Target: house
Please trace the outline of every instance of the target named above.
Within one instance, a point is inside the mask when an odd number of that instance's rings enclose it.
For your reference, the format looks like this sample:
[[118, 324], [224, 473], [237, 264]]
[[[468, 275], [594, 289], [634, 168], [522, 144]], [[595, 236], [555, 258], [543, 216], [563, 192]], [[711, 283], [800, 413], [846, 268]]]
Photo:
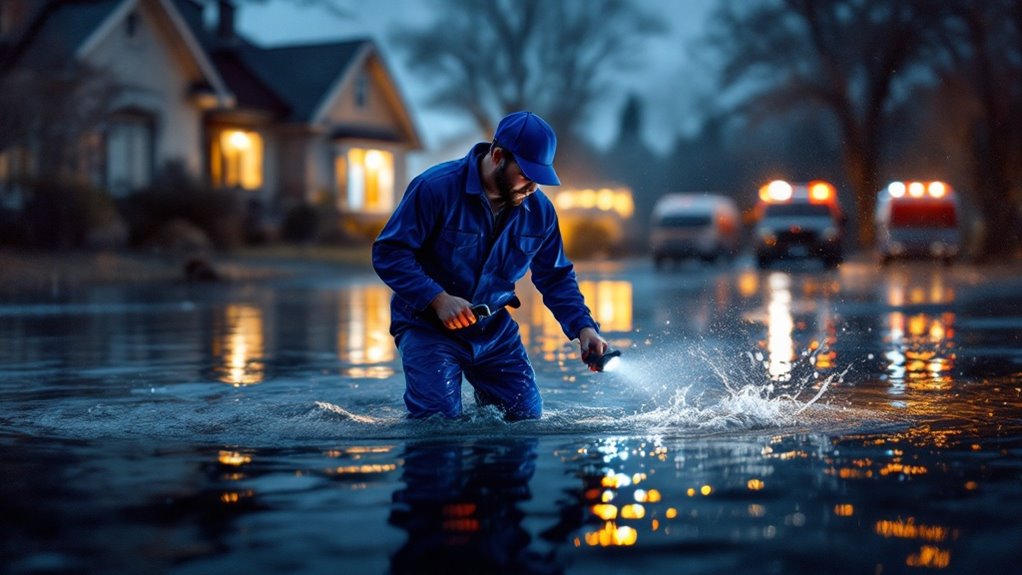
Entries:
[[[406, 155], [422, 147], [413, 117], [378, 48], [369, 40], [264, 48], [240, 36], [234, 28], [234, 5], [228, 0], [218, 0], [216, 24], [211, 28], [204, 22], [204, 5], [194, 0], [4, 0], [0, 5], [0, 74], [55, 74], [73, 62], [111, 78], [116, 88], [105, 101], [102, 121], [83, 138], [63, 148], [76, 152], [61, 164], [120, 198], [151, 183], [163, 166], [176, 163], [214, 188], [230, 190], [278, 217], [292, 207], [305, 204], [333, 205], [340, 215], [368, 233], [389, 216], [407, 182]], [[33, 175], [42, 168], [39, 147], [33, 143], [0, 138], [0, 182]], [[72, 105], [84, 108], [88, 103], [81, 97]]]

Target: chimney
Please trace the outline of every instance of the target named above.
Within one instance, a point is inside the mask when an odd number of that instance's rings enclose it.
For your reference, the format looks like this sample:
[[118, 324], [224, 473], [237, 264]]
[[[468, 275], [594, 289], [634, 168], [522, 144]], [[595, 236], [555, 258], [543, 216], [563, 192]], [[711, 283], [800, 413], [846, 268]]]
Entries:
[[217, 38], [223, 42], [232, 42], [236, 40], [235, 27], [235, 7], [232, 0], [217, 0], [218, 9]]

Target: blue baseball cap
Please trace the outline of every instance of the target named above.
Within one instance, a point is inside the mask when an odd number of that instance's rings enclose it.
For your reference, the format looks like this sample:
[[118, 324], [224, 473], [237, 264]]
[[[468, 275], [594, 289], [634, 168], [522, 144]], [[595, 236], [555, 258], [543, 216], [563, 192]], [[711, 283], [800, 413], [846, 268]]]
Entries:
[[522, 111], [507, 115], [498, 124], [494, 137], [494, 143], [511, 152], [526, 178], [539, 184], [555, 186], [561, 183], [553, 167], [557, 141], [556, 134], [546, 121], [531, 112]]

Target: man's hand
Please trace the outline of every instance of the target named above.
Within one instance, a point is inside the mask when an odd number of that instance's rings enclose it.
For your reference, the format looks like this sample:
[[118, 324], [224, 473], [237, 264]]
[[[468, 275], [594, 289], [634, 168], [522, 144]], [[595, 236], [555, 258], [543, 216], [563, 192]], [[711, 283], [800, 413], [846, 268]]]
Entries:
[[471, 303], [462, 298], [450, 295], [446, 292], [441, 292], [430, 304], [431, 308], [436, 312], [437, 316], [446, 328], [451, 330], [464, 328], [476, 323], [477, 319], [475, 315], [471, 310]]
[[[600, 357], [606, 353], [609, 348], [608, 342], [602, 338], [594, 328], [590, 327], [586, 327], [581, 330], [579, 334], [579, 341], [582, 361], [586, 363], [590, 355]], [[590, 371], [598, 371], [596, 367], [590, 366]]]

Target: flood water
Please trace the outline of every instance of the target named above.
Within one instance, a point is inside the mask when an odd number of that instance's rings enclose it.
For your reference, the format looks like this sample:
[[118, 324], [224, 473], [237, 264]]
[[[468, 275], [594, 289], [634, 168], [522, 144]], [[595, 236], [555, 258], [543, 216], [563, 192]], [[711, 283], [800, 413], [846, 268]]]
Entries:
[[814, 268], [759, 271], [744, 265], [655, 271], [647, 262], [579, 265], [580, 286], [611, 344], [625, 353], [618, 372], [590, 374], [527, 282], [520, 286], [524, 307], [516, 312], [545, 400], [542, 420], [511, 423], [475, 406], [467, 383], [463, 421], [404, 420], [402, 367], [389, 334], [389, 291], [368, 271], [239, 284], [106, 287], [0, 301], [0, 524], [0, 570], [4, 573], [747, 573], [1013, 573], [1022, 562], [1022, 278], [1018, 269], [906, 264], [883, 269], [862, 261], [829, 272]]

